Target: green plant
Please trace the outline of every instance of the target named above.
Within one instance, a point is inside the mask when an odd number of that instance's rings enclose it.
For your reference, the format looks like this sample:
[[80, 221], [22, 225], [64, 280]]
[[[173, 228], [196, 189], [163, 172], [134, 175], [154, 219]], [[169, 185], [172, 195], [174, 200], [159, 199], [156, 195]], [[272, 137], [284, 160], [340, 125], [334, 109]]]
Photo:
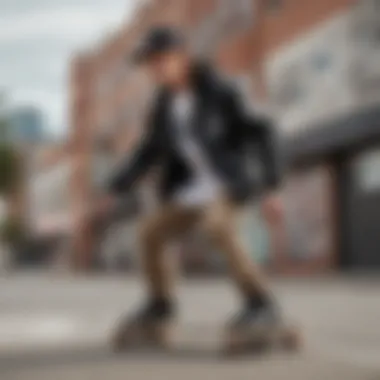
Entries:
[[[14, 189], [17, 184], [18, 179], [20, 172], [20, 161], [17, 152], [10, 139], [10, 130], [11, 126], [9, 121], [4, 112], [0, 112], [0, 196], [8, 196]], [[0, 106], [1, 108], [1, 101]]]
[[6, 196], [10, 194], [14, 189], [18, 180], [20, 168], [19, 158], [14, 148], [10, 144], [0, 143], [0, 195]]

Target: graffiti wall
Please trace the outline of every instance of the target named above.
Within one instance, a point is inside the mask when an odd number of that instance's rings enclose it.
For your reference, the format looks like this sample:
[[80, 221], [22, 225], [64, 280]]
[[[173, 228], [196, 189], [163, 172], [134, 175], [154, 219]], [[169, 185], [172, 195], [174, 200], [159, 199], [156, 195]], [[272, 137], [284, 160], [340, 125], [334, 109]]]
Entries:
[[287, 246], [287, 255], [290, 259], [298, 261], [305, 261], [316, 260], [332, 255], [334, 238], [334, 226], [333, 181], [332, 171], [328, 167], [320, 166], [303, 172], [292, 175], [287, 182], [284, 193], [285, 217], [285, 223]]

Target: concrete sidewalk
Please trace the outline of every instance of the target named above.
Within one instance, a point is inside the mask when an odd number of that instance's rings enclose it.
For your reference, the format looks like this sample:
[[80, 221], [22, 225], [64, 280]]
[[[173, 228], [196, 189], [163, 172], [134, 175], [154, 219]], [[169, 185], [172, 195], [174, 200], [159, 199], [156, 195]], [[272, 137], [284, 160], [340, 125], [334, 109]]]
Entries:
[[224, 359], [218, 355], [224, 322], [237, 306], [237, 300], [230, 285], [224, 280], [181, 281], [178, 287], [181, 313], [178, 328], [177, 340], [178, 348], [173, 354], [143, 354], [115, 355], [109, 352], [107, 345], [109, 334], [115, 322], [122, 312], [132, 310], [141, 297], [141, 287], [135, 278], [61, 278], [29, 275], [0, 279], [0, 380], [91, 379], [178, 379], [229, 379], [233, 378], [244, 379], [255, 377], [262, 379], [322, 380], [380, 380], [380, 281], [361, 279], [326, 278], [322, 279], [276, 280], [273, 286], [288, 316], [303, 325], [306, 338], [305, 350], [297, 354], [274, 353], [261, 358], [249, 356], [237, 359]]
[[40, 361], [36, 358], [29, 365], [3, 371], [0, 379], [9, 380], [80, 380], [87, 379], [96, 380], [113, 379], [134, 379], [138, 380], [151, 379], [176, 379], [191, 380], [195, 379], [224, 380], [237, 379], [288, 380], [376, 380], [380, 379], [379, 372], [371, 369], [324, 358], [318, 358], [311, 352], [296, 356], [274, 355], [270, 357], [254, 358], [250, 357], [224, 360], [204, 352], [175, 354], [171, 356], [147, 355], [134, 355], [115, 358], [104, 352], [95, 351], [78, 353], [74, 356], [60, 354], [59, 358], [51, 356], [48, 362]]

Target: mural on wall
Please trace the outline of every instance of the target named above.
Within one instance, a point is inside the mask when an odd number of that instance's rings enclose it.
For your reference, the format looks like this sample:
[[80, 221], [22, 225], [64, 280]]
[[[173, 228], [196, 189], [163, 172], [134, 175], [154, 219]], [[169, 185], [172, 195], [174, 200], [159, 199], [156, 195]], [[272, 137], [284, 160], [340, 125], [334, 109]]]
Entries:
[[329, 168], [325, 167], [318, 167], [318, 168], [302, 173], [295, 174], [291, 176], [285, 188], [284, 195], [286, 234], [287, 234], [287, 253], [291, 259], [300, 260], [306, 260], [319, 258], [323, 256], [331, 254], [333, 247], [333, 223], [331, 198], [332, 194], [332, 177]]

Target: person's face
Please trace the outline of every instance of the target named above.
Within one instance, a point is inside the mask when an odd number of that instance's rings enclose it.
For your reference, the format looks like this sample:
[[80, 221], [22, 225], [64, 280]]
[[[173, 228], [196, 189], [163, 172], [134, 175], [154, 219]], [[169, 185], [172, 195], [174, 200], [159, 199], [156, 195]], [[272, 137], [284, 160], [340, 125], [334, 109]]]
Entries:
[[181, 50], [172, 50], [174, 51], [165, 52], [157, 55], [149, 59], [145, 64], [145, 68], [149, 76], [155, 83], [172, 87], [179, 86], [186, 80], [188, 64], [188, 57], [185, 51]]

